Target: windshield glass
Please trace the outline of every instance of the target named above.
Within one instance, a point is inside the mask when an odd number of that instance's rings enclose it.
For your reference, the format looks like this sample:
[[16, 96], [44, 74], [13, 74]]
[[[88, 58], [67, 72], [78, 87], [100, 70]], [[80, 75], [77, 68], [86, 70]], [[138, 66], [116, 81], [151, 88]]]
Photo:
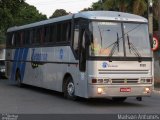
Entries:
[[137, 24], [125, 23], [123, 24], [125, 39], [126, 55], [126, 56], [130, 57], [134, 57], [137, 52], [141, 57], [150, 57], [151, 55], [150, 45], [149, 41], [148, 28], [147, 24]]
[[122, 57], [124, 56], [124, 50], [122, 32], [122, 24], [123, 26], [124, 32], [125, 48], [126, 56], [129, 57], [150, 57], [151, 55], [150, 46], [149, 41], [148, 28], [147, 24], [126, 23], [114, 22], [93, 22], [89, 25], [93, 27], [90, 28], [93, 34], [93, 41], [92, 39], [89, 49], [90, 47], [90, 51], [89, 51], [91, 56], [99, 56]]
[[[122, 33], [121, 27], [121, 23], [111, 22], [92, 22], [93, 41], [91, 42], [90, 49], [90, 55], [93, 56], [110, 56], [110, 55], [113, 50], [114, 47], [114, 54], [111, 56], [122, 56], [124, 55], [123, 50]], [[118, 40], [118, 44], [117, 42]], [[119, 40], [120, 39], [122, 40]]]

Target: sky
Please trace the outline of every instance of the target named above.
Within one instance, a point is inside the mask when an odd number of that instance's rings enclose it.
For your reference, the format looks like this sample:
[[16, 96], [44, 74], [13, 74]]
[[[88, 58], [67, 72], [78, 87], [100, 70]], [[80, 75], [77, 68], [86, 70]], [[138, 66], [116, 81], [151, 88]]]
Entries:
[[76, 13], [85, 8], [91, 7], [91, 6], [93, 2], [97, 2], [99, 0], [26, 0], [27, 3], [31, 5], [33, 5], [38, 9], [40, 13], [48, 15], [46, 16], [49, 17], [53, 14], [56, 9], [63, 9], [67, 11], [67, 12]]

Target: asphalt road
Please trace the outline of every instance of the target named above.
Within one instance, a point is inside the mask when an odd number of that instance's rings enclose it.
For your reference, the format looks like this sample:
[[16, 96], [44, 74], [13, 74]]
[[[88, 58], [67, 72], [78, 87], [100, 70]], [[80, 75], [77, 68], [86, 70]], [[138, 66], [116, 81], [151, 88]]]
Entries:
[[88, 100], [84, 99], [80, 99], [77, 101], [73, 101], [65, 99], [64, 99], [62, 94], [57, 92], [51, 91], [29, 86], [26, 86], [22, 88], [9, 84], [7, 80], [0, 80], [0, 113], [5, 113], [26, 114], [56, 114], [54, 113], [63, 114], [101, 114], [118, 113], [122, 114], [123, 113], [130, 113], [134, 114], [139, 113], [160, 113], [160, 94], [158, 93], [153, 93], [152, 97], [143, 98], [143, 101], [139, 102], [134, 98], [129, 98], [123, 103], [116, 103], [110, 100], [106, 99], [94, 99]]

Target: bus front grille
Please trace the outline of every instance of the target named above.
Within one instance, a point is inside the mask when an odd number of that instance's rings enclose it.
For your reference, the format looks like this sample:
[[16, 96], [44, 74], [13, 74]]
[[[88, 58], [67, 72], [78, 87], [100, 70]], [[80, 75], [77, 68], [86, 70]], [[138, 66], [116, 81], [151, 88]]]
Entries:
[[114, 84], [134, 84], [139, 82], [139, 80], [137, 79], [111, 79], [113, 85]]

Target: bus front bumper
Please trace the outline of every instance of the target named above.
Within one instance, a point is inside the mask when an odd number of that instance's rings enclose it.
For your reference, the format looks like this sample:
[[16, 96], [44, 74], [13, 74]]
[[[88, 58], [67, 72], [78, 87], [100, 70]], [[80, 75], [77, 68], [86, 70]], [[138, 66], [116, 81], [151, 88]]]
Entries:
[[89, 85], [88, 88], [88, 98], [99, 98], [114, 97], [136, 97], [151, 96], [152, 91], [153, 89], [152, 85], [143, 85], [140, 86], [136, 85], [138, 86], [125, 85], [121, 86], [123, 85], [116, 86], [118, 85], [109, 85], [111, 86], [105, 85]]

